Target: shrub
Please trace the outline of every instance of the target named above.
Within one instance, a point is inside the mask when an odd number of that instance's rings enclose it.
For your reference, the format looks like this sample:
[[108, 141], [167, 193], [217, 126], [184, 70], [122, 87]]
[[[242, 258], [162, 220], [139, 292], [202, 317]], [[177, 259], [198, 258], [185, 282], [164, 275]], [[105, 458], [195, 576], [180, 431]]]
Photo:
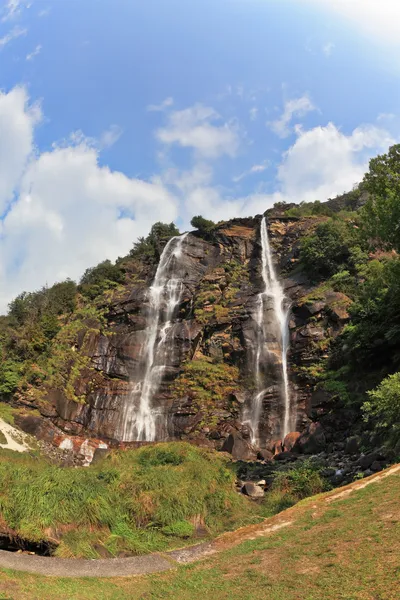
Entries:
[[266, 516], [275, 514], [293, 505], [302, 499], [322, 492], [328, 489], [327, 482], [320, 476], [320, 467], [309, 459], [288, 468], [287, 470], [276, 473], [270, 490], [266, 495], [263, 502], [263, 511]]
[[80, 292], [85, 296], [91, 299], [95, 298], [104, 292], [104, 291], [124, 282], [124, 273], [120, 267], [109, 260], [105, 260], [97, 265], [98, 266], [86, 270], [80, 281], [79, 288]]
[[300, 256], [300, 260], [304, 269], [311, 278], [314, 279], [330, 277], [335, 274], [350, 267], [354, 267], [351, 260], [352, 254], [352, 248], [359, 245], [357, 238], [357, 231], [348, 224], [335, 219], [331, 219], [323, 223], [320, 223], [313, 234], [304, 238], [301, 243]]
[[137, 242], [136, 241], [130, 253], [130, 257], [143, 259], [152, 262], [157, 262], [161, 255], [163, 248], [170, 239], [180, 234], [179, 230], [174, 223], [167, 224], [160, 222], [158, 222], [153, 225], [149, 234], [147, 237], [140, 237]]
[[398, 440], [400, 432], [400, 371], [389, 376], [382, 381], [377, 388], [368, 392], [369, 400], [363, 404], [364, 415], [367, 420], [372, 420], [378, 429], [394, 434], [391, 441], [395, 443]]
[[199, 215], [192, 218], [191, 223], [192, 227], [198, 229], [201, 234], [209, 234], [215, 229], [216, 225], [213, 221], [205, 219], [205, 218]]

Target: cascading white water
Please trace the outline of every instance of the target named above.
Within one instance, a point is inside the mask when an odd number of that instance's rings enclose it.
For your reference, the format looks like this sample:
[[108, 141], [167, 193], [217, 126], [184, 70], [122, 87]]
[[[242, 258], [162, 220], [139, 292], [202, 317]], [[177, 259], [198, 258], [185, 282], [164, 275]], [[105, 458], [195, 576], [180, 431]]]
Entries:
[[256, 392], [247, 414], [247, 419], [252, 431], [252, 443], [257, 443], [263, 396], [265, 392], [261, 368], [263, 361], [268, 360], [268, 356], [271, 352], [268, 346], [266, 334], [264, 313], [266, 301], [272, 301], [272, 307], [279, 335], [278, 339], [282, 372], [282, 384], [283, 418], [281, 428], [281, 434], [283, 439], [290, 430], [291, 405], [290, 400], [288, 371], [287, 364], [287, 356], [289, 345], [289, 330], [288, 325], [289, 311], [283, 289], [276, 275], [273, 263], [265, 217], [262, 218], [260, 231], [262, 251], [262, 277], [265, 289], [258, 295], [257, 310], [255, 314], [255, 319], [257, 326], [255, 361], [255, 370]]
[[173, 339], [168, 339], [168, 332], [171, 326], [174, 313], [180, 301], [182, 290], [182, 281], [176, 274], [176, 266], [182, 254], [182, 246], [187, 234], [172, 238], [166, 245], [162, 253], [153, 283], [149, 290], [149, 309], [147, 317], [146, 337], [142, 348], [144, 369], [143, 380], [132, 389], [131, 398], [123, 419], [123, 429], [122, 440], [127, 441], [156, 441], [156, 415], [151, 405], [152, 399], [156, 393], [161, 383], [168, 353], [172, 350]]

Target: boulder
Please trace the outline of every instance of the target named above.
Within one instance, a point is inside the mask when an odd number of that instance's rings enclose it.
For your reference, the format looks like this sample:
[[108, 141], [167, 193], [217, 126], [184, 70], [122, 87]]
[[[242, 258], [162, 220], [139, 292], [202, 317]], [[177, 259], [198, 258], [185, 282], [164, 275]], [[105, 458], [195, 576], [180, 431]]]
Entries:
[[252, 482], [246, 482], [241, 489], [242, 493], [254, 499], [263, 498], [264, 496], [264, 490], [261, 486], [256, 484]]
[[284, 451], [288, 452], [292, 451], [301, 435], [299, 432], [291, 432], [286, 435], [283, 443], [283, 447]]
[[250, 443], [245, 440], [242, 435], [237, 432], [230, 434], [226, 439], [222, 447], [222, 451], [227, 452], [232, 455], [235, 460], [255, 460], [257, 455]]
[[274, 456], [274, 454], [270, 451], [266, 449], [260, 449], [257, 454], [257, 456], [258, 460], [262, 460], [266, 462], [271, 462]]
[[372, 452], [361, 457], [359, 461], [359, 463], [362, 469], [365, 470], [369, 469], [374, 462], [378, 460], [379, 455], [375, 452]]
[[92, 463], [90, 464], [96, 464], [100, 462], [110, 454], [110, 449], [106, 448], [99, 447], [95, 449], [93, 456]]
[[383, 468], [381, 463], [379, 461], [375, 460], [371, 465], [370, 467], [371, 471], [376, 472], [382, 471]]
[[295, 456], [292, 452], [284, 451], [280, 453], [275, 455], [274, 458], [275, 461], [282, 461], [291, 460], [293, 461], [297, 459], [296, 454]]
[[346, 441], [345, 450], [344, 450], [346, 454], [354, 455], [358, 453], [359, 451], [359, 438], [356, 436], [351, 436], [353, 437], [349, 437]]
[[299, 438], [294, 446], [293, 450], [299, 452], [306, 454], [315, 454], [323, 450], [326, 446], [326, 439], [325, 432], [321, 424], [317, 422], [318, 423], [311, 423], [308, 428]]

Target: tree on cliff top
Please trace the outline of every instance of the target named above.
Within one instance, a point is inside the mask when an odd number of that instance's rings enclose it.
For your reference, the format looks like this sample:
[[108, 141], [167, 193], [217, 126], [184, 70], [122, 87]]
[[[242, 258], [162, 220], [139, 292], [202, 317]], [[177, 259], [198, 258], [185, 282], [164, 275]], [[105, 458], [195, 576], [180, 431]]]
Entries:
[[198, 229], [200, 233], [205, 234], [209, 234], [215, 229], [216, 225], [213, 221], [205, 219], [205, 218], [200, 215], [196, 216], [194, 216], [191, 221], [191, 226], [197, 229]]
[[394, 249], [400, 252], [400, 144], [391, 147], [388, 152], [371, 160], [369, 166], [369, 170], [363, 179], [362, 187], [369, 192], [371, 196], [362, 210], [362, 227], [367, 237], [376, 244], [386, 249]]
[[172, 237], [179, 236], [180, 234], [179, 230], [173, 222], [166, 224], [161, 222], [157, 222], [152, 227], [148, 236], [146, 237], [139, 237], [138, 241], [134, 243], [132, 250], [130, 252], [130, 257], [154, 260], [159, 260], [163, 249], [165, 245]]

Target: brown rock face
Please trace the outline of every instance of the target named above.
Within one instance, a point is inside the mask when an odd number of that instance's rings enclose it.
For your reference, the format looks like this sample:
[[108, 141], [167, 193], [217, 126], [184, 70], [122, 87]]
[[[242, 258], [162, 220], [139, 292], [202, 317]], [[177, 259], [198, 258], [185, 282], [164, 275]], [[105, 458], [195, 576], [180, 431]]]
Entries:
[[283, 444], [283, 450], [286, 452], [291, 452], [296, 445], [297, 442], [301, 436], [301, 432], [292, 432], [288, 434], [285, 437]]
[[[176, 269], [182, 284], [180, 300], [167, 332], [169, 352], [158, 357], [157, 366], [162, 367], [161, 383], [150, 403], [156, 417], [157, 440], [185, 439], [230, 451], [236, 458], [253, 457], [243, 416], [254, 395], [254, 357], [256, 350], [257, 334], [254, 316], [258, 295], [262, 289], [260, 236], [259, 232], [261, 216], [253, 219], [236, 219], [222, 225], [207, 240], [194, 233], [188, 234]], [[85, 350], [97, 375], [82, 374], [75, 383], [77, 395], [85, 397], [84, 404], [68, 400], [62, 390], [50, 390], [45, 403], [36, 406], [54, 425], [68, 435], [98, 438], [111, 442], [123, 442], [123, 418], [144, 378], [143, 346], [148, 332], [149, 297], [148, 290], [156, 270], [147, 268], [132, 284], [117, 292], [107, 301], [107, 324], [99, 331], [93, 331], [85, 337]], [[319, 418], [319, 405], [313, 398], [311, 380], [298, 369], [312, 364], [324, 351], [325, 339], [337, 336], [347, 319], [348, 299], [342, 294], [332, 294], [317, 300], [308, 300], [307, 295], [313, 290], [302, 275], [290, 275], [297, 264], [301, 237], [316, 225], [317, 219], [298, 220], [278, 217], [269, 221], [270, 239], [286, 295], [291, 304], [289, 368], [292, 411], [296, 418], [296, 430], [303, 431], [310, 418]], [[272, 315], [267, 313], [269, 360], [261, 367], [268, 384], [263, 393], [260, 426], [261, 446], [275, 451], [280, 442], [272, 449], [270, 441], [280, 439], [282, 418], [281, 365]], [[323, 434], [317, 424], [314, 430], [309, 429], [305, 437], [297, 439], [298, 433], [289, 434], [284, 443], [285, 450], [299, 444], [302, 449], [323, 446]], [[163, 306], [160, 310], [165, 317], [167, 307]], [[161, 327], [157, 339], [161, 339]]]

